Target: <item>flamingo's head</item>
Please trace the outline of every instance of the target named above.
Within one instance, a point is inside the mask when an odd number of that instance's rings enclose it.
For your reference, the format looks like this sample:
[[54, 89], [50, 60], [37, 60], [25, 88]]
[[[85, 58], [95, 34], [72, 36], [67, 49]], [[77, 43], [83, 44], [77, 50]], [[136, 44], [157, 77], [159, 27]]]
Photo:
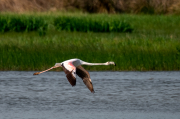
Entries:
[[108, 65], [115, 65], [116, 66], [115, 62], [111, 61], [105, 63]]

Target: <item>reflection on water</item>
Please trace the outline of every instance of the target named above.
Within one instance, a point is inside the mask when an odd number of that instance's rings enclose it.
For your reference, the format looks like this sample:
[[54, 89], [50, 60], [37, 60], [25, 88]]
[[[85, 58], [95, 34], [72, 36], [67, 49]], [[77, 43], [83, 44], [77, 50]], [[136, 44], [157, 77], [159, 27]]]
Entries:
[[42, 119], [77, 118], [81, 119], [86, 118], [100, 118], [104, 119], [108, 118], [117, 118], [121, 117], [124, 119], [144, 118], [149, 119], [153, 118], [164, 119], [180, 119], [180, 81], [179, 77], [180, 72], [176, 71], [170, 72], [90, 72], [91, 77], [95, 92], [94, 94], [89, 91], [86, 87], [81, 79], [77, 77], [77, 82], [75, 87], [71, 86], [66, 78], [64, 72], [48, 72], [37, 76], [33, 76], [33, 72], [8, 71], [6, 72], [0, 72], [0, 117], [3, 119]]

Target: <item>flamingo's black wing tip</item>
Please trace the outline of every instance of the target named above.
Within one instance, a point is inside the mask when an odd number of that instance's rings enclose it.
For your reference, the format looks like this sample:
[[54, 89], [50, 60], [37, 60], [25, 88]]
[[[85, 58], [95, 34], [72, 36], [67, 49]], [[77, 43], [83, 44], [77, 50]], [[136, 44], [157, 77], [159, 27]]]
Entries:
[[90, 92], [94, 94], [96, 92], [94, 90]]

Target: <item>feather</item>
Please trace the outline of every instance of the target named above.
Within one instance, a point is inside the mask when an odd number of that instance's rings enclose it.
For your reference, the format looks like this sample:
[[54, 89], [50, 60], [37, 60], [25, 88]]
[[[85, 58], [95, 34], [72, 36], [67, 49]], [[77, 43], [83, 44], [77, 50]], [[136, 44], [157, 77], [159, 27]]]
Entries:
[[81, 77], [84, 83], [90, 91], [94, 93], [94, 91], [92, 83], [90, 77], [89, 72], [85, 70], [82, 66], [78, 66], [76, 69], [76, 74], [80, 77]]
[[68, 80], [72, 86], [75, 86], [76, 84], [76, 77], [74, 77], [73, 73], [75, 73], [74, 70], [70, 71], [65, 68], [63, 64], [62, 65], [63, 71], [64, 71]]

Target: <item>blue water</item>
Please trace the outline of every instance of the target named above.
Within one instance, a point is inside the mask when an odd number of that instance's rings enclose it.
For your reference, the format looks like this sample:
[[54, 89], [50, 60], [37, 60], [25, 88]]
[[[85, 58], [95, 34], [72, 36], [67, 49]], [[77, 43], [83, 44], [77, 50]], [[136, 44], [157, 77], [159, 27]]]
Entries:
[[77, 77], [77, 82], [75, 87], [71, 86], [66, 78], [64, 72], [47, 72], [39, 75], [33, 76], [33, 71], [28, 72], [24, 71], [6, 71], [8, 72], [0, 71], [0, 119], [73, 119], [135, 119], [180, 119], [180, 71], [164, 72], [90, 72], [91, 77], [95, 92], [94, 94], [89, 91], [86, 87], [81, 79]]

